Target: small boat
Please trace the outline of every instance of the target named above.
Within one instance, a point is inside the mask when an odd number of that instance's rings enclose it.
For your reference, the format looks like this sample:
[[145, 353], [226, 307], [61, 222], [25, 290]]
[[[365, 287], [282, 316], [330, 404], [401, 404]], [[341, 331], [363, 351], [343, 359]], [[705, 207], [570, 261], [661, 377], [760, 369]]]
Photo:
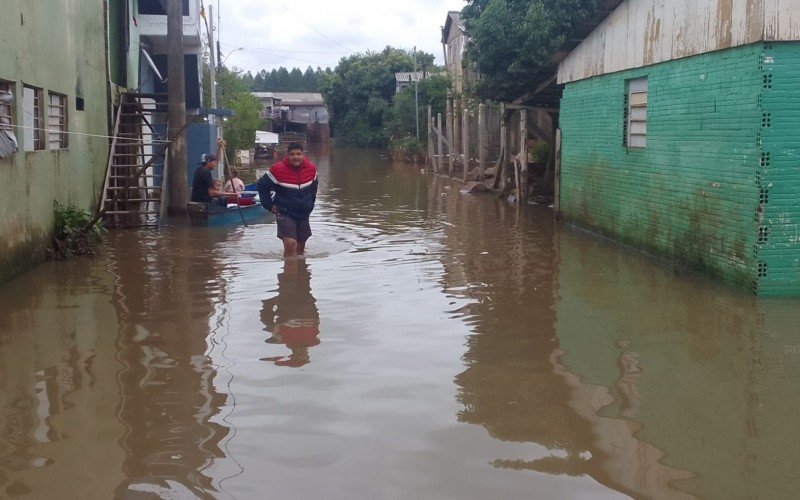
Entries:
[[265, 210], [257, 198], [256, 184], [250, 184], [245, 187], [243, 195], [249, 198], [255, 198], [255, 203], [251, 205], [242, 205], [230, 204], [226, 207], [213, 203], [206, 203], [190, 202], [187, 206], [190, 220], [194, 223], [211, 226], [216, 226], [227, 225], [256, 220], [267, 222], [273, 222], [275, 219], [275, 215]]

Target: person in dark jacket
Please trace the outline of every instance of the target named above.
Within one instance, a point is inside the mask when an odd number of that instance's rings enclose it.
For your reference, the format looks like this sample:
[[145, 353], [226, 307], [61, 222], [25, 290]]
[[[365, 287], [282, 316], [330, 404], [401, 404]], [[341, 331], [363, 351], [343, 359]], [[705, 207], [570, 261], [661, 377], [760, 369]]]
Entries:
[[286, 157], [273, 165], [259, 180], [257, 186], [261, 202], [265, 209], [276, 215], [277, 235], [284, 243], [284, 257], [292, 257], [304, 254], [306, 241], [312, 235], [309, 221], [309, 217], [314, 207], [318, 187], [317, 170], [315, 165], [304, 156], [302, 147], [299, 143], [293, 142], [288, 145]]

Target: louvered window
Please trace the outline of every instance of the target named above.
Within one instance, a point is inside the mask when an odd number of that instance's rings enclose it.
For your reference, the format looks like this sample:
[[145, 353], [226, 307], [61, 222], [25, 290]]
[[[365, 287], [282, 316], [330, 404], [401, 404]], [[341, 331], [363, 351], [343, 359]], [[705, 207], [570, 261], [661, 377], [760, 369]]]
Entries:
[[49, 100], [48, 127], [48, 135], [49, 149], [64, 149], [68, 147], [67, 120], [67, 100], [66, 96], [55, 93], [49, 93]]
[[642, 148], [646, 147], [647, 137], [647, 124], [648, 84], [647, 77], [627, 80], [625, 138], [625, 146], [632, 148]]

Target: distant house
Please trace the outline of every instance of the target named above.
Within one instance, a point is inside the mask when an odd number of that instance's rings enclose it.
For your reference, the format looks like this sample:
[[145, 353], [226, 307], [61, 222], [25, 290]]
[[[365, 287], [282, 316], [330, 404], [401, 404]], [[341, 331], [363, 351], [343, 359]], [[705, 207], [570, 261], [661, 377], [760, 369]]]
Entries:
[[441, 42], [443, 46], [445, 57], [445, 65], [448, 73], [453, 83], [453, 88], [455, 92], [459, 94], [463, 93], [465, 78], [465, 72], [463, 66], [463, 60], [464, 52], [467, 46], [468, 38], [464, 27], [461, 21], [459, 11], [449, 11], [442, 32]]
[[305, 93], [273, 92], [272, 99], [280, 101], [281, 118], [273, 123], [273, 131], [282, 132], [298, 132], [307, 134], [310, 143], [326, 143], [330, 141], [329, 113], [322, 96], [320, 93]]
[[397, 72], [394, 74], [396, 83], [396, 93], [401, 93], [404, 89], [412, 86], [426, 77], [426, 73], [420, 71], [418, 72]]
[[583, 40], [559, 63], [557, 83], [565, 85], [559, 118], [562, 131], [560, 191], [560, 211], [567, 221], [602, 232], [633, 245], [707, 271], [727, 282], [762, 295], [800, 295], [800, 142], [797, 138], [800, 121], [800, 65], [800, 2], [796, 0], [754, 0], [746, 2], [715, 0], [605, 0], [607, 11]]
[[275, 97], [275, 92], [253, 92], [252, 94], [261, 102], [261, 109], [260, 114], [261, 118], [268, 118], [274, 121], [281, 120], [281, 100]]

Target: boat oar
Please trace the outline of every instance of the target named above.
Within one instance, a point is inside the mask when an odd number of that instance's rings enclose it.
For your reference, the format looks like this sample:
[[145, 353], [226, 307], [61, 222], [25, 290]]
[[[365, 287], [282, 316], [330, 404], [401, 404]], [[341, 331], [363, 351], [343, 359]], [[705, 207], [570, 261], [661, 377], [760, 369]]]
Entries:
[[[232, 175], [230, 171], [230, 164], [228, 159], [226, 150], [223, 147], [223, 153], [225, 164], [224, 170], [226, 174], [231, 185], [231, 189], [236, 193], [236, 189], [234, 184]], [[241, 207], [239, 203], [239, 197], [238, 192], [235, 197], [235, 201], [238, 212], [242, 220], [243, 225], [247, 226]]]

